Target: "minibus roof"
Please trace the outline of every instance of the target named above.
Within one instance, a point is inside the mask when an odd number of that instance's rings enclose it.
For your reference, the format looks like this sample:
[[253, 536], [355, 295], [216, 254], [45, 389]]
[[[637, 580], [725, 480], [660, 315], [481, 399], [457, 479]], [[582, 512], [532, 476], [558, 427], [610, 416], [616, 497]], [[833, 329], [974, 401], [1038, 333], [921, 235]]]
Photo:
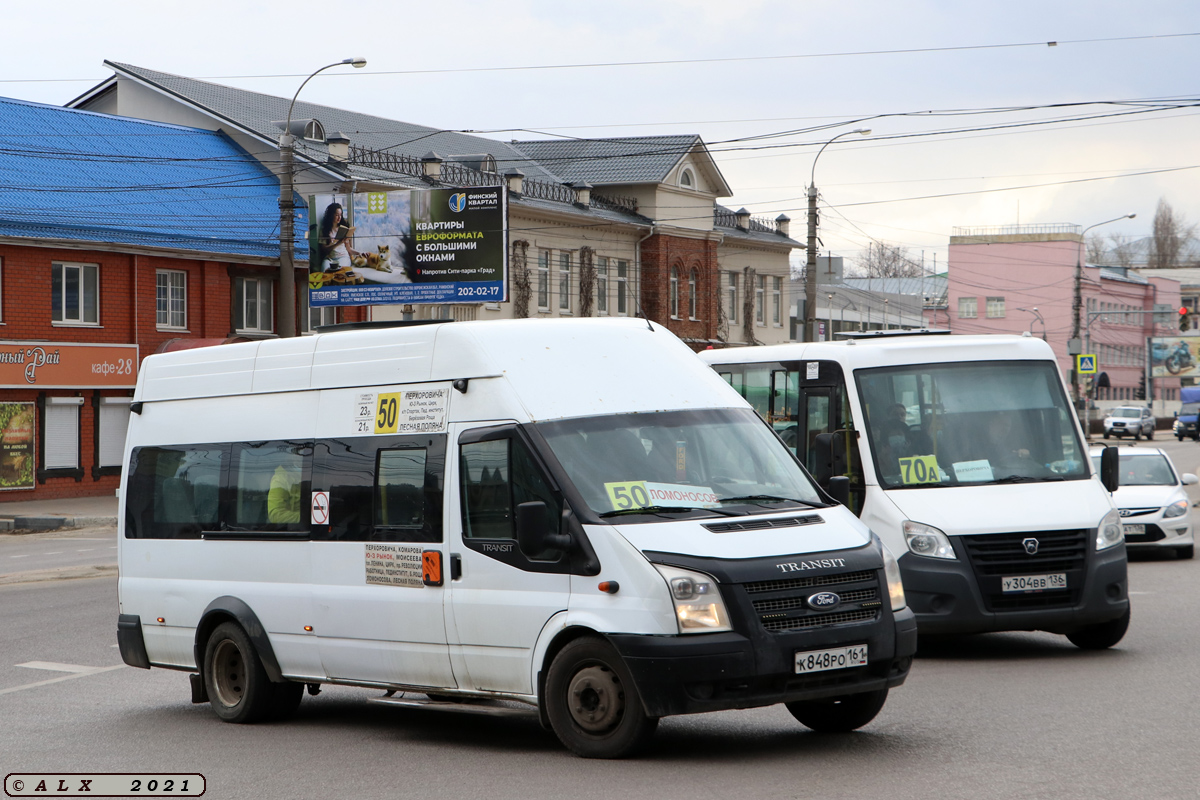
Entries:
[[838, 362], [850, 369], [913, 364], [971, 361], [1055, 359], [1054, 352], [1046, 342], [1034, 337], [1007, 335], [923, 335], [925, 336], [879, 337], [833, 342], [796, 343], [706, 350], [699, 355], [708, 364], [723, 364], [828, 360]]
[[252, 394], [467, 380], [469, 392], [486, 379], [503, 379], [532, 420], [540, 420], [617, 413], [721, 407], [748, 407], [744, 400], [666, 329], [641, 319], [619, 318], [479, 321], [341, 331], [301, 337], [232, 344], [152, 355], [143, 362], [134, 399], [135, 403]]

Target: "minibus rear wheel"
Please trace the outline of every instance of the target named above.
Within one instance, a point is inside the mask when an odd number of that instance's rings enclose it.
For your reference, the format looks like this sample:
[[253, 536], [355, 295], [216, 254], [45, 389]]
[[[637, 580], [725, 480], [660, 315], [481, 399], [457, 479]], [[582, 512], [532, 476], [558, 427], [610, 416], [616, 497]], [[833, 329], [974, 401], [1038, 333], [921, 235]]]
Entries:
[[[267, 718], [276, 708], [276, 689], [269, 679], [258, 655], [245, 632], [235, 622], [224, 622], [216, 627], [207, 641], [204, 660], [204, 679], [212, 708], [222, 720], [233, 723], [252, 723]], [[302, 684], [294, 684], [301, 690]]]
[[810, 701], [793, 701], [785, 704], [790, 713], [802, 724], [817, 732], [833, 733], [853, 731], [871, 722], [877, 715], [884, 705], [888, 695], [887, 688], [881, 690]]
[[657, 728], [658, 718], [647, 716], [630, 673], [617, 651], [605, 640], [593, 636], [572, 640], [555, 656], [548, 670], [543, 701], [554, 732], [565, 746], [577, 755], [587, 758], [620, 758], [633, 754], [647, 745]]

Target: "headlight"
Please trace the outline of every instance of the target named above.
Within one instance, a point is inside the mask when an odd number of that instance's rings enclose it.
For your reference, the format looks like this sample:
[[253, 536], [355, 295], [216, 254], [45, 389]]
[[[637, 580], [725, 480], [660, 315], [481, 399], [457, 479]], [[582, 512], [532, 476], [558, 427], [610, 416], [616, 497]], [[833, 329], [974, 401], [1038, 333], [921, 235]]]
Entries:
[[1163, 513], [1164, 518], [1171, 518], [1183, 516], [1188, 512], [1188, 500], [1180, 500], [1166, 507]]
[[895, 558], [886, 546], [880, 543], [883, 557], [884, 571], [888, 586], [888, 590], [892, 612], [898, 611], [906, 607], [906, 603], [899, 566]]
[[679, 632], [683, 634], [728, 631], [732, 630], [727, 612], [715, 580], [706, 574], [660, 565], [654, 565], [666, 581], [674, 604]]
[[915, 554], [934, 558], [949, 559], [957, 559], [953, 548], [946, 534], [940, 530], [931, 526], [907, 520], [903, 522], [902, 528], [909, 551]]
[[1123, 529], [1120, 516], [1116, 510], [1110, 510], [1102, 519], [1099, 524], [1096, 541], [1096, 550], [1100, 551], [1121, 543], [1124, 539]]

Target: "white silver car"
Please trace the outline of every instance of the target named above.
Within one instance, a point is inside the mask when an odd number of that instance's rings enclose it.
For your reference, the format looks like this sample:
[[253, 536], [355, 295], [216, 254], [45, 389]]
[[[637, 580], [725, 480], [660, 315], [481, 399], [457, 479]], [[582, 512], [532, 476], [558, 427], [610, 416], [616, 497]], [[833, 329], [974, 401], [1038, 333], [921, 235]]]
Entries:
[[1135, 440], [1139, 440], [1144, 436], [1148, 439], [1153, 439], [1156, 424], [1156, 420], [1149, 408], [1136, 406], [1123, 406], [1110, 409], [1105, 417], [1103, 425], [1103, 437], [1107, 439], [1114, 435], [1120, 438], [1131, 434]]
[[[1190, 516], [1190, 502], [1183, 487], [1200, 482], [1195, 474], [1179, 473], [1165, 452], [1157, 448], [1119, 447], [1120, 485], [1114, 496], [1122, 521], [1127, 547], [1131, 550], [1171, 549], [1180, 559], [1191, 559], [1194, 552], [1194, 539]], [[1101, 449], [1092, 449], [1090, 455], [1098, 471]]]

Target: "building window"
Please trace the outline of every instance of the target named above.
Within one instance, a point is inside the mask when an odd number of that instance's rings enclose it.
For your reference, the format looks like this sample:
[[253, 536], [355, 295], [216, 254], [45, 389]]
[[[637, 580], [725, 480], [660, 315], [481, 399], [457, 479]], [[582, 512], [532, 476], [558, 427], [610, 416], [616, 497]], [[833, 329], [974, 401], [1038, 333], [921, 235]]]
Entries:
[[161, 328], [186, 329], [187, 323], [186, 272], [173, 270], [156, 270], [156, 325]]
[[608, 314], [608, 259], [605, 257], [597, 257], [596, 262], [596, 279], [597, 283], [596, 302], [598, 314], [603, 316]]
[[670, 271], [669, 280], [669, 302], [670, 318], [677, 319], [679, 315], [678, 286], [679, 281], [677, 268], [672, 267]]
[[727, 317], [730, 323], [736, 323], [738, 318], [738, 283], [739, 273], [731, 270], [728, 274], [728, 286], [727, 290], [728, 300], [728, 304]]
[[567, 252], [560, 253], [559, 276], [559, 306], [560, 312], [570, 313], [571, 309], [571, 262], [572, 258], [571, 253]]
[[755, 297], [756, 323], [760, 326], [765, 326], [765, 312], [766, 276], [760, 275], [756, 277]]
[[627, 287], [628, 283], [627, 278], [628, 262], [623, 260], [618, 260], [616, 270], [616, 293], [617, 314], [622, 315], [627, 315]]
[[988, 297], [986, 301], [986, 315], [988, 319], [1005, 318], [1005, 297]]
[[52, 321], [77, 324], [98, 324], [98, 265], [67, 264], [55, 263], [52, 267]]
[[82, 397], [46, 397], [44, 423], [44, 470], [65, 469], [78, 469], [80, 465], [79, 447], [80, 427], [80, 408], [83, 402]]
[[264, 278], [237, 278], [235, 283], [234, 326], [236, 331], [253, 332], [271, 332], [273, 328], [272, 282]]
[[130, 413], [130, 398], [104, 397], [100, 399], [97, 419], [99, 444], [97, 458], [97, 467], [121, 467], [123, 463], [124, 448]]
[[774, 326], [778, 327], [782, 327], [782, 278], [777, 276], [772, 276], [772, 321]]
[[977, 318], [977, 297], [960, 297], [958, 300], [958, 318], [973, 319]]
[[549, 251], [541, 250], [538, 256], [537, 283], [537, 289], [538, 309], [542, 311], [549, 311], [549, 267], [550, 255]]
[[689, 294], [689, 318], [693, 320], [698, 319], [698, 277], [697, 272], [694, 268], [689, 274], [688, 288]]
[[693, 189], [695, 188], [695, 182], [694, 175], [691, 169], [685, 167], [680, 174], [680, 178], [679, 185], [684, 188]]

